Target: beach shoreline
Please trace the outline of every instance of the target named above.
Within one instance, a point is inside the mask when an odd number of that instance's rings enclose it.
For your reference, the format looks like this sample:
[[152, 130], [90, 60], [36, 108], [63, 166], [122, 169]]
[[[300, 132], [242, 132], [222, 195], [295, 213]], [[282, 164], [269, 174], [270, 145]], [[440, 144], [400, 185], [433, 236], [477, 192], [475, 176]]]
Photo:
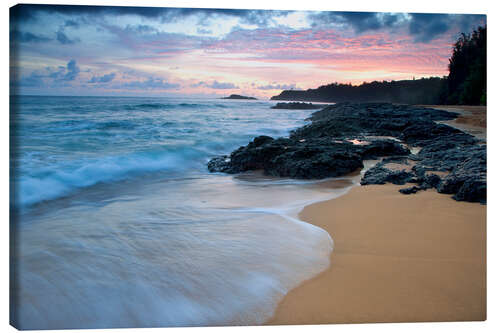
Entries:
[[[479, 117], [486, 117], [485, 107], [480, 107], [476, 113], [453, 106], [453, 110], [426, 110], [427, 106], [400, 105], [385, 103], [339, 103], [316, 112], [310, 117], [311, 123], [295, 130], [287, 138], [257, 137], [246, 146], [238, 148], [229, 155], [215, 157], [207, 163], [209, 171], [236, 174], [250, 170], [260, 170], [273, 176], [306, 179], [336, 178], [359, 170], [362, 165], [365, 169], [357, 184], [343, 195], [334, 199], [307, 205], [299, 214], [299, 219], [325, 230], [334, 242], [334, 248], [329, 258], [330, 265], [326, 270], [286, 293], [266, 325], [353, 323], [471, 321], [486, 320], [486, 127], [479, 127], [471, 132], [456, 125], [474, 123]], [[379, 161], [373, 167], [365, 168], [368, 160]]]
[[478, 203], [458, 202], [433, 190], [423, 191], [411, 196], [399, 194], [399, 185], [370, 185], [355, 187], [341, 197], [307, 206], [299, 215], [302, 220], [322, 228], [330, 234], [335, 243], [328, 269], [289, 292], [279, 304], [272, 318], [265, 324], [272, 325], [346, 323], [461, 321], [481, 321], [486, 319], [486, 206]]
[[480, 140], [486, 142], [486, 138], [487, 130], [486, 132], [487, 120], [487, 106], [475, 106], [453, 105], [421, 105], [421, 106], [438, 110], [454, 112], [459, 114], [457, 118], [452, 120], [441, 122], [448, 125], [449, 125], [474, 136]]

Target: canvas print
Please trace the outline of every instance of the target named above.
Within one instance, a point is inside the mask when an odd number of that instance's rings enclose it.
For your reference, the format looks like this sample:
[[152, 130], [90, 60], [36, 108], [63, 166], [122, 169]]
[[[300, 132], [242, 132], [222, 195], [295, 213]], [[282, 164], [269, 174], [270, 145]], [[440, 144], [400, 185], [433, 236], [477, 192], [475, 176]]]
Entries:
[[20, 4], [10, 8], [10, 324], [19, 329], [68, 329], [447, 321], [481, 321], [486, 319], [486, 14], [360, 12], [130, 7]]

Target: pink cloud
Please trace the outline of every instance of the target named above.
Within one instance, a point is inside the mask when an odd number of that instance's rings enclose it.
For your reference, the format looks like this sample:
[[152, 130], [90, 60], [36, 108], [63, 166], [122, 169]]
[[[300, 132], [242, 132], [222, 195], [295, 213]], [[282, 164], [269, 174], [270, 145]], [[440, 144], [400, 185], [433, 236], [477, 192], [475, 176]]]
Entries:
[[390, 34], [386, 31], [359, 36], [343, 37], [334, 30], [304, 30], [291, 33], [275, 29], [269, 30], [261, 29], [253, 31], [246, 31], [242, 30], [234, 32], [226, 38], [209, 45], [205, 45], [205, 49], [208, 53], [215, 52], [219, 54], [243, 52], [250, 55], [246, 60], [265, 62], [298, 63], [334, 68], [338, 71], [382, 71], [400, 73], [445, 75], [451, 50], [450, 36], [435, 40], [431, 43], [416, 43], [411, 36], [403, 34]]

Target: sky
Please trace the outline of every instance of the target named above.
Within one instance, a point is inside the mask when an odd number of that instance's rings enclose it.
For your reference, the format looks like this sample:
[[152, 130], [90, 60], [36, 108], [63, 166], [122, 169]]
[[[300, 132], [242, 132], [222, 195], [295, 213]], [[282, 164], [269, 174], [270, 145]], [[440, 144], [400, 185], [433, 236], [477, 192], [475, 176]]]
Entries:
[[334, 82], [358, 84], [375, 80], [395, 80], [448, 75], [447, 67], [453, 44], [461, 32], [470, 32], [478, 26], [486, 24], [486, 15], [352, 12], [174, 8], [83, 6], [20, 5], [10, 8], [10, 79], [11, 93], [45, 95], [170, 96], [220, 97], [235, 93], [262, 98], [268, 98], [286, 89], [307, 89]]

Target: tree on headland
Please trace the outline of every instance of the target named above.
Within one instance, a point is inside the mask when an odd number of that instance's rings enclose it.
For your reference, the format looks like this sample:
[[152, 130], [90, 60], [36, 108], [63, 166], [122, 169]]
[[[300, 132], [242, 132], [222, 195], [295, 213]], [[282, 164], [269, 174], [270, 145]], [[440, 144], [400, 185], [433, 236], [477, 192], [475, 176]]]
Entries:
[[454, 45], [452, 56], [449, 60], [449, 71], [446, 103], [451, 104], [468, 104], [473, 105], [482, 104], [486, 104], [486, 26], [484, 27], [479, 27], [470, 34], [462, 33]]
[[302, 91], [283, 90], [279, 95], [271, 97], [272, 100], [306, 101], [313, 102], [387, 102], [413, 104], [439, 104], [442, 96], [438, 93], [445, 90], [447, 83], [446, 78], [431, 77], [429, 78], [413, 79], [409, 80], [364, 82], [360, 85], [356, 86], [351, 84], [333, 83], [321, 86], [315, 89], [310, 89]]

